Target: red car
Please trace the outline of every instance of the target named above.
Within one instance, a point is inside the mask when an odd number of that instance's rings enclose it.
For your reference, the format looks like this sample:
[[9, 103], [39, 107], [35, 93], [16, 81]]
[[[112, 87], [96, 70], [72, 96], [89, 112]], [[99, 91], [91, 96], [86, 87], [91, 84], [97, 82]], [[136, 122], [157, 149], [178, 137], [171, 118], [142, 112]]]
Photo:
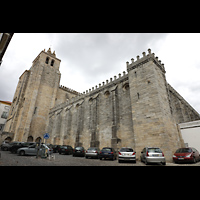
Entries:
[[192, 147], [189, 147], [185, 148], [181, 148], [177, 149], [173, 156], [173, 160], [175, 163], [186, 162], [190, 162], [195, 163], [200, 160], [200, 156], [198, 151], [194, 148]]

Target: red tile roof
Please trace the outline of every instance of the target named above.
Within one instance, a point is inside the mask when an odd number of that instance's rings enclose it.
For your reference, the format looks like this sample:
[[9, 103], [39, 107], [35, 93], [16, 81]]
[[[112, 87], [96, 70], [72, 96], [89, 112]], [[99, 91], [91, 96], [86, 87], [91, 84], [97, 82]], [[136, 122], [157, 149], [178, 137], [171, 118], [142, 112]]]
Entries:
[[7, 101], [0, 100], [0, 102], [8, 104], [12, 105], [10, 104], [13, 102]]

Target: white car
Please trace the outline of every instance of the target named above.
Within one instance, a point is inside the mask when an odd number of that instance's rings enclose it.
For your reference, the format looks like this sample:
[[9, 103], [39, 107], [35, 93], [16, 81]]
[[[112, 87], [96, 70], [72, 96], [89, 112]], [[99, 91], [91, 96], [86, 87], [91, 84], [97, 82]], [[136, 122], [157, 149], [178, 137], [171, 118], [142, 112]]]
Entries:
[[[20, 148], [17, 150], [17, 154], [22, 155], [20, 156], [27, 155], [35, 155], [36, 157], [38, 148], [35, 143], [34, 145], [32, 145], [28, 147]], [[42, 151], [45, 151], [46, 156], [48, 156], [48, 155], [53, 153], [53, 149], [49, 148], [47, 145], [43, 144], [41, 144], [39, 151], [39, 153], [37, 154], [42, 155]]]
[[118, 153], [118, 161], [119, 163], [123, 161], [128, 161], [126, 160], [133, 161], [135, 164], [136, 162], [136, 155], [135, 155], [136, 153], [132, 148], [128, 147], [122, 147]]

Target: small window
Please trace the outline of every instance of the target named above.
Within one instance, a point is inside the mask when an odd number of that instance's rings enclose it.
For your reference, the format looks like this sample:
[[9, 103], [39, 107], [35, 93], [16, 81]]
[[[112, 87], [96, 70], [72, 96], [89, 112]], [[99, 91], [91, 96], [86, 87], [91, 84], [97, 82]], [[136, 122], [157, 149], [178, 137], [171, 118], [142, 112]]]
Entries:
[[8, 112], [3, 112], [1, 116], [1, 118], [7, 119], [7, 116]]
[[34, 115], [35, 113], [36, 115], [37, 107], [35, 107], [34, 111]]
[[139, 101], [140, 96], [139, 92], [138, 94], [137, 92], [138, 99]]
[[49, 62], [49, 57], [47, 57], [45, 63], [48, 64]]
[[54, 64], [54, 60], [51, 61], [51, 66], [55, 65]]
[[123, 86], [123, 90], [125, 91], [129, 90], [129, 84], [127, 83], [126, 82]]
[[80, 103], [76, 104], [76, 108], [77, 108], [81, 105], [79, 104]]
[[89, 104], [92, 104], [93, 100], [92, 96], [89, 100]]
[[110, 94], [109, 90], [108, 92], [107, 90], [104, 94], [105, 97], [108, 98]]

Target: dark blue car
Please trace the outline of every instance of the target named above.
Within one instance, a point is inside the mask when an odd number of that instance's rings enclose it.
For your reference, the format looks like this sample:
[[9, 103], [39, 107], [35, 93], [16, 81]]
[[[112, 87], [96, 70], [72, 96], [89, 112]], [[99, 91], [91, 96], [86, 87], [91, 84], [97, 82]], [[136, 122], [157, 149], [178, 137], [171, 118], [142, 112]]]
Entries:
[[112, 160], [116, 160], [117, 156], [115, 149], [110, 147], [104, 147], [100, 152], [99, 157], [101, 161], [103, 157], [105, 160], [107, 158]]

